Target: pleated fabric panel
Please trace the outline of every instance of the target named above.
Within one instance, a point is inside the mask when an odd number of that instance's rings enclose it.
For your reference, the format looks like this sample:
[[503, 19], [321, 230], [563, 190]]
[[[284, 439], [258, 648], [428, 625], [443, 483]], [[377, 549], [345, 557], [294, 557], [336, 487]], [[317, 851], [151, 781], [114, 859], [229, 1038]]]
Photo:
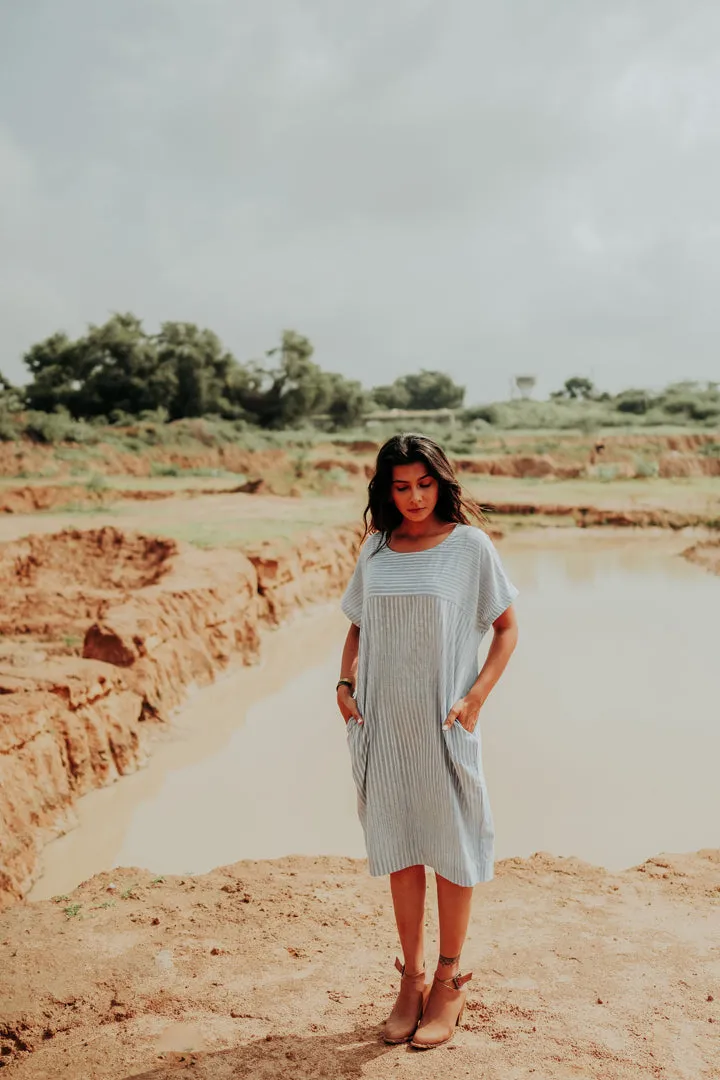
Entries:
[[494, 826], [482, 765], [480, 729], [470, 734], [456, 721], [447, 733], [441, 727], [452, 705], [468, 691], [478, 676], [478, 649], [485, 633], [514, 600], [517, 592], [507, 576], [492, 541], [480, 529], [459, 524], [438, 546], [423, 552], [399, 553], [382, 546], [380, 535], [368, 537], [341, 602], [342, 610], [360, 629], [357, 702], [365, 723], [348, 722], [348, 746], [371, 875], [381, 875], [422, 863], [456, 884], [468, 886], [492, 879], [494, 864]]

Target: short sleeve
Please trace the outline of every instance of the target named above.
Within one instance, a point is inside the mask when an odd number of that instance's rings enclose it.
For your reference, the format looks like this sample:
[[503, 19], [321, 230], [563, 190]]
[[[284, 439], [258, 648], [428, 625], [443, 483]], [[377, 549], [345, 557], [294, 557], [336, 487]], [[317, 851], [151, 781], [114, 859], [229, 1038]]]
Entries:
[[341, 600], [341, 609], [351, 622], [360, 627], [362, 616], [364, 588], [364, 565], [366, 558], [366, 545], [361, 550], [352, 575]]
[[480, 551], [478, 589], [477, 624], [480, 632], [485, 633], [513, 602], [518, 594], [518, 590], [509, 579], [493, 542], [486, 534], [478, 531], [480, 538]]

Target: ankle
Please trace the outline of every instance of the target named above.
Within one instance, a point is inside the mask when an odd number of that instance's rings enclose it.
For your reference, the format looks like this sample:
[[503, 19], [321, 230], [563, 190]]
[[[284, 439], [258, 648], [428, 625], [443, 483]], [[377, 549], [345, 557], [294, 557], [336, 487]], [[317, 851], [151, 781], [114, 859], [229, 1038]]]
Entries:
[[435, 972], [435, 977], [440, 981], [445, 981], [451, 979], [460, 973], [460, 957], [446, 957], [441, 955], [439, 959]]

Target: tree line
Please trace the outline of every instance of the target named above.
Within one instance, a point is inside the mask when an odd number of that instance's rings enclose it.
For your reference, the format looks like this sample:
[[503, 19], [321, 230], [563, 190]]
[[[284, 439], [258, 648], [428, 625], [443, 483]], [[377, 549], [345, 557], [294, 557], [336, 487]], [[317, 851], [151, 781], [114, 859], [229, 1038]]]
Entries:
[[187, 322], [163, 322], [158, 333], [148, 333], [134, 314], [115, 314], [100, 326], [90, 325], [86, 333], [73, 341], [61, 331], [32, 346], [22, 358], [32, 378], [26, 386], [14, 389], [1, 375], [0, 393], [7, 399], [12, 394], [16, 406], [44, 412], [66, 411], [75, 419], [103, 419], [116, 424], [145, 413], [164, 410], [169, 420], [210, 416], [242, 420], [269, 429], [291, 428], [314, 416], [323, 415], [337, 428], [352, 426], [373, 407], [400, 408], [455, 407], [461, 405], [465, 392], [445, 373], [425, 371], [399, 379], [392, 385], [367, 391], [360, 382], [322, 369], [313, 359], [313, 346], [307, 338], [292, 330], [285, 331], [278, 346], [268, 350], [262, 359], [241, 363], [223, 346], [216, 333]]
[[[61, 331], [32, 346], [22, 358], [31, 377], [27, 385], [15, 388], [0, 374], [0, 412], [32, 411], [67, 414], [75, 420], [96, 420], [119, 424], [149, 413], [164, 415], [170, 420], [213, 416], [276, 430], [295, 427], [319, 416], [336, 429], [354, 426], [371, 411], [379, 409], [431, 410], [436, 409], [462, 410], [466, 391], [445, 372], [426, 369], [399, 377], [390, 384], [367, 389], [358, 381], [323, 369], [313, 360], [313, 347], [308, 338], [292, 330], [283, 331], [280, 343], [267, 351], [262, 359], [240, 362], [224, 347], [216, 333], [187, 322], [164, 322], [157, 333], [148, 333], [134, 313], [115, 314], [102, 325], [90, 325], [86, 333], [74, 341]], [[574, 376], [550, 396], [552, 401], [604, 407], [603, 411], [685, 422], [709, 422], [720, 418], [720, 393], [716, 384], [678, 383], [658, 393], [632, 388], [614, 396], [600, 391], [586, 377]], [[463, 419], [504, 426], [502, 402], [463, 410]]]

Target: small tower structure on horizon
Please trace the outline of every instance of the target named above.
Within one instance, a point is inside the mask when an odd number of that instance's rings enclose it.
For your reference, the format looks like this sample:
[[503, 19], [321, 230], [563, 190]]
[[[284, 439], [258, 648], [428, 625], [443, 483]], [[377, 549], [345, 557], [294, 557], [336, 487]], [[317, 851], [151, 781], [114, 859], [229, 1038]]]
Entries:
[[538, 378], [534, 375], [514, 375], [511, 381], [511, 399], [515, 399], [519, 397], [524, 400], [531, 398], [534, 389]]

